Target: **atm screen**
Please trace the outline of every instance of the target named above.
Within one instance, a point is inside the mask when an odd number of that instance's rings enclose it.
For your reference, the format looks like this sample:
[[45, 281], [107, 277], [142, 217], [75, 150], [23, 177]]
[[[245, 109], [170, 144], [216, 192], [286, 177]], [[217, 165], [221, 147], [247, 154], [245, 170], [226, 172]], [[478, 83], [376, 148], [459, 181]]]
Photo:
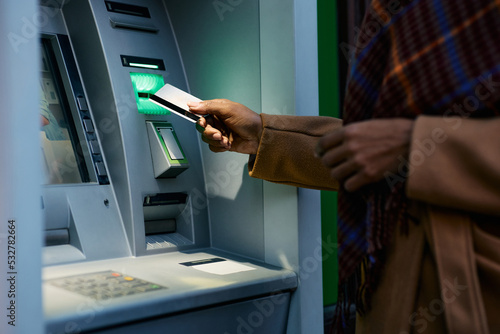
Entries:
[[86, 141], [82, 136], [82, 127], [75, 102], [75, 98], [72, 89], [72, 83], [68, 74], [57, 37], [41, 38], [41, 63], [40, 86], [39, 90], [40, 138], [43, 159], [44, 179], [44, 184], [64, 184], [90, 182], [88, 156], [88, 149]]

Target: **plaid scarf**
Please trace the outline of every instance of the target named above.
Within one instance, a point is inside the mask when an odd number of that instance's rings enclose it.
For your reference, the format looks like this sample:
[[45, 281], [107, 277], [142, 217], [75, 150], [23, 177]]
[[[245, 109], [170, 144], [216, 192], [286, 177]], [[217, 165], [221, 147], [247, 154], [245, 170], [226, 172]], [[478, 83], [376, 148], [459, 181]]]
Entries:
[[[487, 117], [498, 115], [498, 103], [500, 96], [500, 0], [408, 0], [404, 1], [384, 0], [373, 0], [359, 32], [347, 90], [344, 114], [345, 124], [375, 118], [402, 117], [412, 119], [422, 114], [467, 117]], [[341, 189], [339, 196], [339, 278], [342, 283], [338, 298], [353, 298], [352, 289], [357, 292], [359, 306], [369, 307], [370, 295], [377, 284], [376, 280], [383, 268], [385, 249], [390, 244], [397, 223], [405, 224], [407, 220], [405, 208], [404, 182], [388, 182], [384, 180], [352, 194]], [[363, 283], [359, 279], [360, 267], [363, 267]], [[351, 295], [345, 291], [346, 286], [351, 288]], [[352, 301], [344, 301], [344, 305]]]

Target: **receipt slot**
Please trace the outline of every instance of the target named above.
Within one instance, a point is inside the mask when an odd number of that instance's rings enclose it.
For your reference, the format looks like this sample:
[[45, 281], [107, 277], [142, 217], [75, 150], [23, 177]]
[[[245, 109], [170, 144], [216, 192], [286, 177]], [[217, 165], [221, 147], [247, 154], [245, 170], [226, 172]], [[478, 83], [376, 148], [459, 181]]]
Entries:
[[146, 123], [152, 158], [154, 174], [155, 178], [168, 178], [175, 177], [184, 171], [190, 166], [176, 135], [173, 127], [170, 123], [164, 122], [155, 122], [147, 121]]

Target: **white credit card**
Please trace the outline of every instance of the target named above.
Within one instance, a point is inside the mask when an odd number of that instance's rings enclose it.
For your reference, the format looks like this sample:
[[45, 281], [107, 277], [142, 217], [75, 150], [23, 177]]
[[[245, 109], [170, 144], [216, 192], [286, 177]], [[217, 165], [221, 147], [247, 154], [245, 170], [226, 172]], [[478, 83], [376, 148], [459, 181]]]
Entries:
[[149, 97], [151, 101], [169, 110], [173, 113], [178, 115], [196, 124], [199, 118], [209, 116], [207, 115], [201, 115], [190, 112], [187, 103], [190, 102], [199, 102], [203, 100], [195, 97], [188, 93], [169, 84], [166, 84], [159, 90], [154, 94]]

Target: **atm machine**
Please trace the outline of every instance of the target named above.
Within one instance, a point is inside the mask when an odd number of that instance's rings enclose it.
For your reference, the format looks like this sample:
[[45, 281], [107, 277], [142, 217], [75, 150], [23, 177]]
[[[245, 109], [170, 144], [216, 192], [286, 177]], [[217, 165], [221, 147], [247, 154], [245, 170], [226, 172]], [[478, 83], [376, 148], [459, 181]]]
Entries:
[[[74, 0], [64, 2], [42, 1], [42, 8], [51, 19], [41, 26], [40, 58], [40, 112], [43, 124], [40, 133], [43, 166], [45, 178], [41, 201], [45, 224], [43, 257], [42, 296], [46, 333], [191, 333], [287, 333], [292, 296], [298, 285], [297, 273], [272, 264], [250, 251], [238, 252], [240, 240], [216, 241], [231, 237], [231, 222], [241, 219], [251, 232], [251, 217], [234, 215], [234, 203], [217, 202], [217, 196], [235, 190], [230, 177], [246, 173], [241, 158], [232, 155], [224, 160], [224, 168], [210, 172], [206, 155], [194, 125], [149, 101], [149, 97], [166, 83], [191, 92], [171, 15], [176, 9], [159, 0]], [[249, 187], [257, 192], [262, 191], [258, 183]], [[210, 203], [219, 203], [217, 216], [212, 212], [216, 207]], [[255, 238], [256, 248], [264, 241]], [[224, 218], [224, 203], [229, 214]], [[255, 229], [264, 228], [257, 221]]]

